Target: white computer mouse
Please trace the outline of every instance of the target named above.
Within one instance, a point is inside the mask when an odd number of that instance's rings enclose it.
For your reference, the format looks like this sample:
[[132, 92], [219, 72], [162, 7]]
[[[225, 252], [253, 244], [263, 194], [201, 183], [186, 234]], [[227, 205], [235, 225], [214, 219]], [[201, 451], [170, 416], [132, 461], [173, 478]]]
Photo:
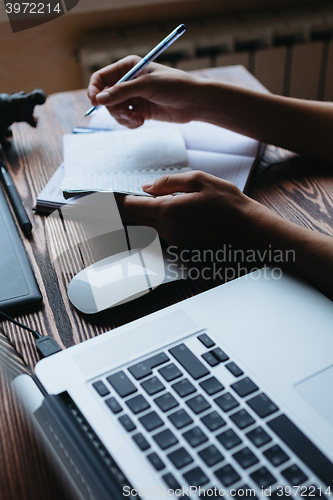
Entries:
[[94, 314], [109, 308], [129, 301], [143, 295], [162, 283], [165, 277], [165, 267], [160, 246], [156, 238], [149, 246], [139, 249], [125, 251], [103, 259], [89, 266], [77, 274], [70, 282], [67, 290], [68, 296], [73, 305], [83, 313]]
[[[123, 226], [113, 192], [97, 192], [72, 201], [50, 215], [53, 224], [63, 225], [65, 237], [55, 245], [51, 243], [49, 247], [53, 262], [57, 269], [67, 275], [69, 270], [77, 273], [68, 285], [68, 296], [73, 305], [83, 313], [93, 314], [134, 299], [152, 290], [163, 283], [185, 278], [187, 274], [182, 265], [179, 269], [174, 258], [163, 254], [157, 231], [151, 228], [140, 226]], [[82, 266], [88, 265], [82, 270]]]

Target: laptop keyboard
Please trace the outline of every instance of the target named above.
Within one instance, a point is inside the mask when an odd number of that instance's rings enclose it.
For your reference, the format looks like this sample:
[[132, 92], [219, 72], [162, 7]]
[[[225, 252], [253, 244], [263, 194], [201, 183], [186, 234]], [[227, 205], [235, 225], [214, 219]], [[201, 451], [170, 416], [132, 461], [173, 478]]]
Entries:
[[149, 356], [100, 378], [91, 383], [95, 394], [108, 407], [113, 418], [117, 418], [122, 428], [128, 433], [151, 467], [160, 474], [167, 489], [189, 491], [190, 486], [200, 488], [203, 493], [209, 490], [231, 492], [236, 499], [248, 496], [254, 497], [254, 492], [246, 494], [246, 490], [255, 490], [257, 498], [263, 496], [263, 490], [268, 490], [264, 495], [273, 498], [296, 497], [325, 498], [324, 494], [331, 491], [316, 486], [332, 475], [332, 465], [296, 426], [282, 413], [278, 407], [225, 351], [217, 345], [208, 333], [200, 332], [166, 348], [162, 352]]

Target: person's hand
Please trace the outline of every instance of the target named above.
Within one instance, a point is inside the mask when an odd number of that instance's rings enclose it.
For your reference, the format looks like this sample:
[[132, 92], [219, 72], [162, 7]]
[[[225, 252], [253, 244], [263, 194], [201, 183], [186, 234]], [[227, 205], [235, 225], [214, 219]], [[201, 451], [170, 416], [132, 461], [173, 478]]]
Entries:
[[183, 123], [196, 119], [200, 98], [200, 91], [197, 91], [201, 81], [183, 71], [167, 67], [156, 63], [152, 63], [145, 67], [135, 79], [115, 85], [123, 75], [127, 73], [141, 58], [137, 56], [129, 56], [94, 73], [91, 77], [88, 89], [88, 95], [93, 106], [104, 105], [119, 123], [130, 128], [136, 128], [143, 124], [146, 119], [153, 119], [172, 122]]
[[161, 237], [169, 244], [176, 245], [181, 248], [203, 248], [214, 247], [237, 240], [241, 242], [246, 240], [247, 226], [251, 209], [256, 202], [247, 197], [233, 184], [202, 172], [195, 171], [182, 174], [166, 175], [154, 181], [150, 187], [146, 182], [143, 186], [144, 190], [156, 197], [144, 197], [128, 195], [121, 202], [128, 222], [149, 226], [155, 228]]

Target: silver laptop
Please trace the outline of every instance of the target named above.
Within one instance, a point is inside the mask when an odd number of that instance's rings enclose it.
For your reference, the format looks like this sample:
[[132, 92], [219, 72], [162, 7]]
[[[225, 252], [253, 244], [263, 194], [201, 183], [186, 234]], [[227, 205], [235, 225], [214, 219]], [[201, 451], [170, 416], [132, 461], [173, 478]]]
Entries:
[[263, 269], [162, 310], [42, 360], [36, 365], [36, 379], [20, 376], [15, 385], [24, 395], [43, 435], [73, 481], [79, 498], [94, 500], [187, 496], [195, 498], [225, 497], [246, 498], [330, 498], [333, 490], [333, 303], [301, 280], [273, 269]]

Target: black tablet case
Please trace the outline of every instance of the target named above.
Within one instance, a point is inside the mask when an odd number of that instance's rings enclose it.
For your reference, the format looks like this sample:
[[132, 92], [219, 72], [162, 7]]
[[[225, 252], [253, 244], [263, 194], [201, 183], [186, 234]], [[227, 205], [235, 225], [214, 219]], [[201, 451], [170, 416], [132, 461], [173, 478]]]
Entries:
[[19, 308], [37, 304], [43, 299], [29, 262], [22, 242], [17, 230], [3, 192], [0, 187], [0, 310], [18, 309]]

